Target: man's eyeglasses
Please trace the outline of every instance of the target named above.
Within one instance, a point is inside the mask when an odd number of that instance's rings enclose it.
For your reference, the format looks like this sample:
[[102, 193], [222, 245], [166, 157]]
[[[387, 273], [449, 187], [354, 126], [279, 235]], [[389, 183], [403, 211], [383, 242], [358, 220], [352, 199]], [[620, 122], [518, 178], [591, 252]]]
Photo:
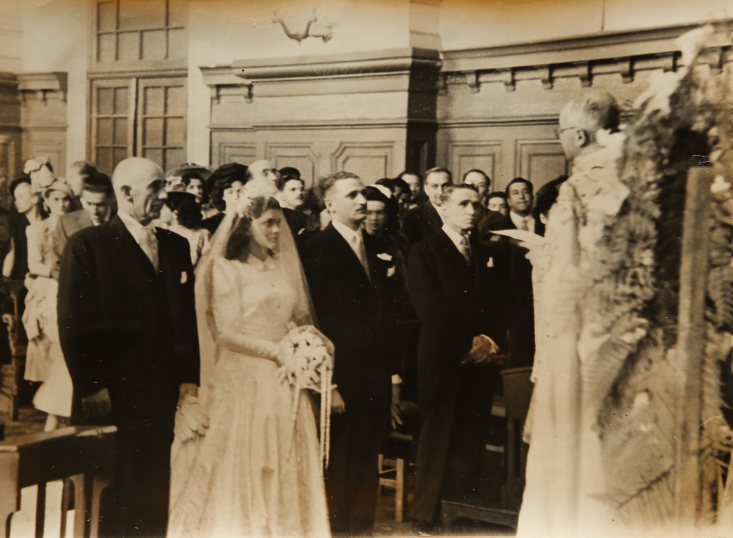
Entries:
[[562, 132], [569, 130], [575, 130], [579, 128], [575, 127], [561, 128], [557, 127], [559, 128], [555, 128], [555, 134], [556, 138], [560, 138]]

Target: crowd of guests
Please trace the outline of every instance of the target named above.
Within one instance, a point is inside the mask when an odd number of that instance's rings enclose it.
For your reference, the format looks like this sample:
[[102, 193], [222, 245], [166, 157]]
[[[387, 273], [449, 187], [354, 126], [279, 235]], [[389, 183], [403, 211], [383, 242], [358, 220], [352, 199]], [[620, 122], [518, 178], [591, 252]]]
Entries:
[[[535, 354], [531, 265], [519, 243], [494, 232], [515, 229], [543, 235], [545, 219], [564, 176], [546, 185], [535, 194], [531, 181], [515, 177], [503, 191], [492, 191], [492, 180], [483, 170], [469, 170], [458, 183], [449, 169], [434, 168], [422, 174], [408, 169], [394, 178], [363, 178], [340, 171], [309, 188], [296, 168], [275, 169], [266, 159], [248, 164], [226, 163], [215, 170], [189, 163], [167, 172], [159, 199], [163, 204], [153, 225], [187, 239], [193, 269], [208, 252], [218, 228], [237, 208], [238, 200], [248, 182], [266, 182], [275, 185], [277, 203], [297, 245], [319, 327], [337, 348], [334, 380], [345, 403], [345, 412], [333, 415], [330, 462], [326, 483], [332, 531], [364, 534], [373, 526], [378, 492], [378, 455], [390, 426], [401, 424], [401, 399], [417, 399], [420, 417], [416, 488], [409, 507], [418, 535], [435, 533], [441, 499], [465, 499], [475, 493], [483, 464], [494, 391], [500, 390], [500, 369], [531, 366]], [[2, 276], [25, 283], [23, 323], [28, 339], [25, 379], [40, 384], [32, 403], [48, 415], [46, 431], [69, 423], [76, 414], [95, 408], [103, 415], [105, 402], [99, 399], [74, 400], [72, 379], [60, 344], [57, 305], [59, 272], [69, 239], [81, 230], [109, 223], [118, 212], [119, 196], [110, 178], [87, 162], [74, 163], [66, 180], [58, 178], [48, 160], [40, 157], [27, 162], [24, 175], [9, 185], [15, 208], [9, 222]], [[155, 266], [158, 246], [136, 237], [136, 241]]]

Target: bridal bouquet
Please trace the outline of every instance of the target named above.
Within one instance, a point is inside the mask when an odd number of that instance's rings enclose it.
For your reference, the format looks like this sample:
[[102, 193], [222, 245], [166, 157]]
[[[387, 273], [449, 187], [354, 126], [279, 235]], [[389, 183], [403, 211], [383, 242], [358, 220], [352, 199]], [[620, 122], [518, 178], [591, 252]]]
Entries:
[[281, 381], [288, 382], [290, 386], [295, 387], [293, 399], [293, 422], [297, 416], [300, 398], [300, 389], [308, 389], [321, 393], [320, 424], [321, 457], [327, 466], [328, 460], [328, 451], [330, 432], [330, 417], [333, 361], [333, 357], [323, 336], [314, 328], [309, 326], [292, 329], [281, 343], [281, 350], [279, 357], [282, 363], [279, 373]]

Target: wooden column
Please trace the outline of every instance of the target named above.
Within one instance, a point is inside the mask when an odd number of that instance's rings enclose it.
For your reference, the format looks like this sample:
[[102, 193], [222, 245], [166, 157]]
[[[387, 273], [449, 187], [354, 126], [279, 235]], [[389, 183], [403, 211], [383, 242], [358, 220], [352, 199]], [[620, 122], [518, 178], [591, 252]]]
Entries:
[[703, 166], [689, 169], [688, 175], [683, 230], [680, 274], [678, 351], [680, 363], [684, 372], [685, 382], [678, 419], [679, 428], [677, 437], [679, 441], [676, 465], [678, 470], [675, 494], [678, 523], [680, 527], [690, 527], [694, 525], [700, 502], [701, 481], [699, 461], [699, 449], [702, 397], [702, 375], [706, 336], [704, 315], [708, 265], [708, 240], [711, 197], [710, 188], [713, 178], [712, 170]]

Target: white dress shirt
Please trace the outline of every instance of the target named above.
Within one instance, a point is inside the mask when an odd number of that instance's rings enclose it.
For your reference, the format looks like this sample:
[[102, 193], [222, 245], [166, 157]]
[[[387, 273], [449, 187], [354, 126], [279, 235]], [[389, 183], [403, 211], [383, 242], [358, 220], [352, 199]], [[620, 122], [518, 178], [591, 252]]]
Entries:
[[467, 242], [470, 234], [470, 230], [466, 235], [463, 235], [447, 225], [443, 225], [442, 229], [455, 245], [459, 252], [469, 260], [471, 255], [470, 250], [470, 244], [468, 247], [468, 252], [466, 252], [466, 245], [464, 242], [464, 237]]
[[368, 277], [369, 277], [369, 268], [364, 245], [361, 229], [355, 231], [349, 227], [335, 220], [332, 220], [332, 225], [348, 243], [364, 268]]
[[156, 271], [159, 269], [158, 247], [157, 238], [155, 232], [155, 226], [151, 223], [146, 226], [143, 225], [127, 213], [118, 210], [118, 215], [127, 229], [144, 252], [148, 256]]
[[[510, 210], [509, 215], [512, 221], [518, 230], [526, 230], [533, 233], [535, 232], [535, 219], [530, 215], [523, 217]], [[526, 229], [524, 226], [526, 222]]]

